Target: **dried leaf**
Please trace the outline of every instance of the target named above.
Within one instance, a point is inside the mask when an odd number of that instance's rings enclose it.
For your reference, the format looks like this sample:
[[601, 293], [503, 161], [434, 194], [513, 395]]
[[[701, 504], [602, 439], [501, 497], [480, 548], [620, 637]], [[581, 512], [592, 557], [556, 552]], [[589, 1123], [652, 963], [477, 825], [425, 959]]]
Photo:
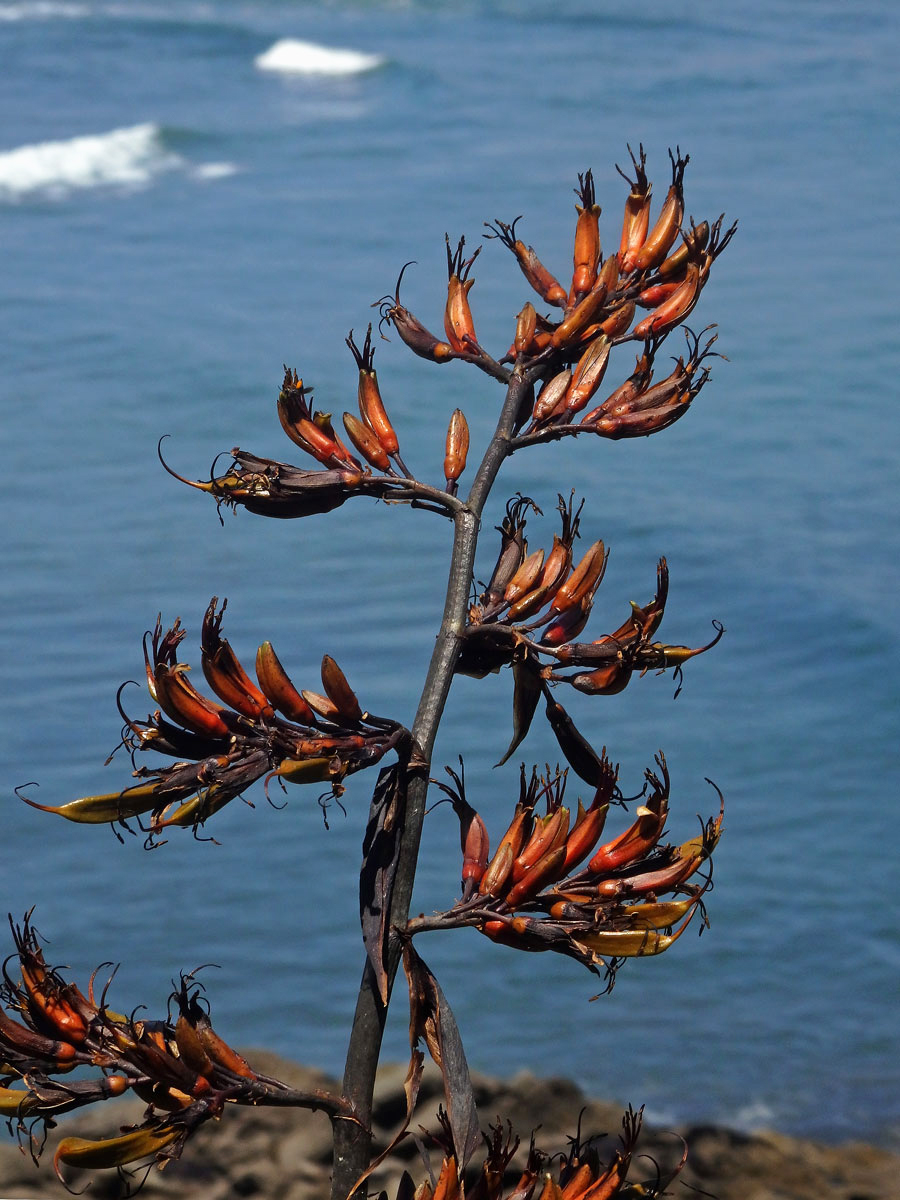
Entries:
[[513, 711], [514, 725], [513, 738], [505, 753], [495, 766], [500, 766], [507, 762], [528, 733], [542, 692], [542, 687], [538, 665], [529, 655], [514, 658], [512, 665], [514, 684]]
[[406, 798], [405, 765], [398, 762], [380, 771], [373, 794], [371, 813], [363, 844], [363, 864], [360, 877], [360, 915], [364, 946], [377, 981], [382, 1003], [387, 1006], [389, 981], [386, 962], [387, 956], [391, 900], [400, 851], [400, 836]]
[[548, 695], [546, 703], [546, 715], [563, 753], [570, 766], [581, 778], [594, 787], [599, 787], [606, 776], [608, 768], [576, 727], [565, 709]]
[[398, 1144], [405, 1136], [415, 1108], [424, 1068], [424, 1056], [420, 1050], [413, 1049], [407, 1074], [404, 1084], [407, 1102], [407, 1108], [404, 1120], [398, 1132], [383, 1151], [371, 1161], [365, 1171], [355, 1182], [348, 1195], [353, 1196], [358, 1192], [362, 1185], [377, 1168], [384, 1161], [391, 1155]]
[[472, 1084], [461, 1038], [451, 1009], [437, 981], [411, 944], [404, 945], [404, 964], [410, 988], [410, 1042], [414, 1052], [420, 1039], [424, 1039], [434, 1060], [442, 1072], [449, 1125], [452, 1134], [455, 1154], [461, 1174], [481, 1140]]

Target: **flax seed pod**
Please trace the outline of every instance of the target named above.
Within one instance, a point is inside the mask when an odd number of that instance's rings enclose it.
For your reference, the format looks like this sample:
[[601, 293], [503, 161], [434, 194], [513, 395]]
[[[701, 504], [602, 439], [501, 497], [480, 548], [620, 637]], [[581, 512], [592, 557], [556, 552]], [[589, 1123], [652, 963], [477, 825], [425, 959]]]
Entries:
[[356, 695], [350, 686], [344, 674], [334, 659], [327, 654], [323, 656], [321, 667], [321, 679], [327, 697], [333, 703], [341, 718], [350, 721], [359, 721], [363, 714]]
[[343, 417], [343, 423], [348, 436], [355, 447], [371, 466], [382, 472], [388, 471], [390, 464], [387, 453], [372, 429], [350, 413], [344, 412]]
[[445, 234], [448, 266], [448, 294], [444, 317], [444, 325], [448, 340], [454, 351], [461, 353], [470, 353], [478, 348], [468, 294], [475, 281], [467, 277], [471, 267], [480, 252], [481, 247], [467, 260], [463, 259], [465, 238], [460, 238], [456, 251], [451, 253], [449, 236]]
[[682, 158], [676, 148], [677, 158], [669, 151], [673, 172], [672, 181], [658, 218], [643, 244], [634, 256], [633, 260], [635, 269], [640, 270], [652, 269], [662, 263], [678, 236], [684, 215], [683, 178], [685, 168], [689, 160], [689, 155]]
[[690, 261], [686, 268], [685, 279], [676, 291], [664, 302], [634, 327], [633, 336], [637, 338], [660, 337], [689, 315], [698, 300], [701, 288], [700, 269], [696, 263]]
[[544, 384], [535, 402], [532, 417], [534, 425], [539, 425], [548, 419], [565, 395], [572, 378], [572, 369], [566, 368]]
[[526, 354], [535, 352], [535, 338], [537, 323], [537, 313], [532, 303], [528, 302], [518, 314], [513, 348], [516, 354]]
[[629, 300], [622, 304], [600, 323], [599, 330], [612, 339], [620, 337], [626, 333], [634, 317], [636, 308], [634, 300]]
[[385, 323], [392, 325], [406, 345], [418, 356], [434, 362], [447, 362], [453, 355], [452, 346], [438, 339], [400, 302], [399, 293], [403, 275], [412, 262], [407, 262], [400, 271], [393, 295], [386, 295], [372, 305], [380, 310], [379, 333]]
[[574, 371], [571, 383], [564, 397], [563, 408], [566, 414], [573, 414], [583, 409], [594, 394], [602, 381], [608, 364], [611, 347], [611, 341], [605, 334], [601, 335], [591, 342], [579, 361]]
[[464, 413], [457, 407], [451, 416], [447, 434], [444, 463], [444, 471], [448, 486], [458, 480], [465, 468], [469, 446], [469, 429]]
[[381, 397], [376, 374], [373, 366], [374, 352], [371, 342], [372, 324], [368, 328], [362, 351], [355, 344], [351, 331], [346, 341], [354, 357], [359, 371], [358, 392], [359, 411], [363, 421], [373, 432], [387, 455], [392, 456], [397, 454], [399, 445], [396, 433], [388, 417]]
[[692, 219], [690, 232], [682, 234], [683, 242], [659, 266], [657, 273], [660, 278], [665, 280], [681, 274], [689, 259], [696, 258], [698, 253], [706, 248], [710, 235], [710, 227], [708, 222], [704, 221], [695, 226]]
[[574, 305], [593, 288], [596, 281], [601, 251], [599, 229], [600, 206], [596, 204], [592, 172], [588, 170], [585, 175], [579, 175], [579, 187], [575, 190], [582, 204], [575, 206], [578, 214], [574, 243], [572, 284], [569, 296], [569, 304]]
[[530, 285], [547, 303], [560, 308], [566, 307], [567, 292], [543, 264], [532, 247], [524, 244], [515, 234], [515, 225], [520, 218], [516, 218], [510, 225], [498, 220], [495, 225], [485, 224], [492, 232], [483, 236], [487, 238], [497, 238], [513, 252], [523, 274]]
[[630, 186], [631, 190], [626, 201], [618, 258], [623, 274], [630, 274], [634, 269], [634, 257], [643, 245], [649, 226], [650, 200], [652, 187], [645, 172], [646, 156], [642, 145], [639, 145], [639, 159], [635, 158], [630, 146], [627, 147], [637, 176], [633, 182], [617, 165], [616, 170]]

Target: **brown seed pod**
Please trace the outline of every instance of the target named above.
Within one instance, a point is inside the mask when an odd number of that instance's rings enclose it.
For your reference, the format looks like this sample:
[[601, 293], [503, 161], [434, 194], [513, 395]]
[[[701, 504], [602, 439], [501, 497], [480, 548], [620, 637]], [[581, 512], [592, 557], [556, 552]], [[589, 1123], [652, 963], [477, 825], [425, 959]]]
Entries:
[[321, 676], [323, 687], [328, 698], [334, 705], [342, 719], [355, 722], [362, 718], [363, 714], [356, 695], [348, 683], [344, 674], [333, 658], [326, 654], [322, 657]]

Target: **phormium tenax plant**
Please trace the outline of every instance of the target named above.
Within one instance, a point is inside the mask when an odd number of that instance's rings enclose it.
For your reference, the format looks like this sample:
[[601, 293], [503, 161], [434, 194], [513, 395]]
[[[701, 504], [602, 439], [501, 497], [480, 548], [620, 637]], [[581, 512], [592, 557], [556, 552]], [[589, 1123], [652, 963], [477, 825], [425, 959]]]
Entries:
[[[712, 855], [723, 829], [721, 796], [693, 838], [664, 842], [672, 785], [662, 752], [627, 796], [611, 759], [577, 728], [562, 702], [569, 687], [589, 696], [620, 693], [636, 673], [674, 671], [715, 644], [724, 632], [717, 621], [709, 644], [694, 647], [659, 640], [670, 582], [665, 558], [657, 563], [655, 590], [644, 605], [630, 604], [618, 629], [592, 637], [585, 632], [608, 557], [602, 541], [577, 550], [583, 501], [558, 495], [560, 530], [549, 547], [529, 548], [525, 522], [538, 503], [520, 493], [509, 499], [497, 539], [487, 530], [495, 564], [481, 592], [473, 582], [484, 507], [506, 459], [549, 441], [635, 438], [659, 433], [684, 416], [709, 379], [716, 334], [683, 327], [736, 229], [718, 220], [685, 223], [683, 184], [688, 157], [671, 151], [671, 183], [654, 221], [643, 146], [622, 174], [629, 186], [618, 247], [603, 257], [592, 172], [578, 176], [572, 279], [565, 288], [517, 233], [521, 218], [487, 224], [486, 238], [510, 249], [534, 294], [516, 315], [509, 348], [493, 356], [480, 344], [470, 304], [478, 249], [446, 239], [448, 278], [442, 337], [434, 334], [400, 300], [404, 267], [392, 292], [377, 303], [381, 336], [396, 334], [414, 354], [434, 364], [462, 363], [499, 387], [497, 424], [473, 469], [467, 417], [456, 408], [446, 434], [443, 481], [424, 482], [407, 467], [381, 394], [371, 324], [362, 339], [345, 338], [358, 370], [358, 413], [343, 414], [345, 440], [293, 368], [285, 368], [276, 410], [285, 434], [313, 463], [300, 468], [237, 448], [204, 479], [183, 481], [225, 507], [283, 519], [314, 517], [365, 497], [406, 504], [453, 523], [445, 607], [412, 723], [368, 712], [332, 656], [322, 656], [321, 692], [295, 686], [269, 640], [261, 643], [253, 669], [241, 663], [221, 631], [226, 605], [213, 598], [201, 622], [199, 659], [210, 692], [195, 687], [181, 658], [185, 630], [158, 620], [142, 644], [151, 712], [136, 716], [118, 699], [134, 780], [109, 793], [46, 806], [23, 794], [28, 804], [80, 824], [110, 824], [118, 837], [138, 833], [153, 847], [179, 828], [205, 833], [220, 810], [252, 785], [313, 784], [316, 796], [341, 796], [347, 775], [377, 766], [359, 876], [364, 967], [340, 1094], [298, 1091], [256, 1070], [213, 1029], [205, 988], [186, 973], [156, 1020], [110, 1007], [111, 978], [98, 972], [81, 988], [47, 963], [30, 914], [10, 918], [14, 951], [4, 964], [0, 1017], [0, 1111], [36, 1162], [57, 1116], [132, 1091], [147, 1104], [143, 1122], [96, 1141], [64, 1136], [55, 1149], [53, 1168], [67, 1186], [83, 1172], [112, 1168], [140, 1180], [150, 1168], [181, 1156], [196, 1129], [236, 1105], [307, 1107], [328, 1113], [334, 1132], [333, 1199], [365, 1193], [370, 1175], [409, 1133], [427, 1052], [442, 1072], [444, 1102], [419, 1182], [403, 1174], [398, 1200], [583, 1200], [662, 1195], [682, 1165], [636, 1168], [640, 1112], [626, 1111], [618, 1150], [604, 1156], [580, 1130], [565, 1153], [548, 1157], [531, 1141], [526, 1160], [512, 1167], [520, 1136], [506, 1125], [480, 1125], [460, 1033], [442, 990], [420, 953], [424, 935], [465, 926], [511, 949], [563, 953], [611, 986], [622, 961], [667, 951], [689, 927], [704, 928]], [[517, 752], [541, 707], [566, 765], [540, 770], [523, 764], [505, 829], [490, 831], [466, 789], [461, 756], [433, 779], [432, 748], [454, 676], [480, 677], [505, 668], [512, 674], [512, 737], [500, 762]], [[408, 984], [411, 1029], [406, 1113], [388, 1148], [375, 1156], [371, 1136], [372, 1096], [386, 1016], [401, 965]], [[427, 794], [431, 785], [451, 803], [460, 827], [461, 887], [443, 911], [409, 918]], [[672, 370], [656, 372], [660, 346], [681, 327], [685, 345]], [[613, 358], [627, 371], [607, 392]], [[573, 776], [587, 789], [572, 805]]]

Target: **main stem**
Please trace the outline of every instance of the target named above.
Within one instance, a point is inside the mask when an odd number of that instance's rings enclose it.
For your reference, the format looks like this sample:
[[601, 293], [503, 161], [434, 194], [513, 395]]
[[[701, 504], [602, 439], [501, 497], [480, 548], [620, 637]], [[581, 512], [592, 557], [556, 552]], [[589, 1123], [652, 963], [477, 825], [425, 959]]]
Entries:
[[[416, 749], [424, 762], [410, 779], [398, 866], [395, 878], [390, 918], [391, 930], [404, 928], [408, 919], [423, 823], [432, 750], [451, 684], [466, 620], [482, 511], [503, 461], [511, 451], [511, 442], [525, 393], [533, 384], [532, 376], [516, 368], [509, 382], [506, 397], [496, 428], [464, 505], [454, 516], [454, 538], [443, 617], [412, 729]], [[370, 1162], [372, 1100], [387, 1011], [380, 998], [374, 975], [366, 960], [348, 1047], [343, 1083], [343, 1098], [352, 1104], [360, 1124], [338, 1119], [334, 1125], [334, 1153], [332, 1200], [345, 1200]], [[389, 995], [400, 960], [399, 939], [392, 937], [388, 963]]]

